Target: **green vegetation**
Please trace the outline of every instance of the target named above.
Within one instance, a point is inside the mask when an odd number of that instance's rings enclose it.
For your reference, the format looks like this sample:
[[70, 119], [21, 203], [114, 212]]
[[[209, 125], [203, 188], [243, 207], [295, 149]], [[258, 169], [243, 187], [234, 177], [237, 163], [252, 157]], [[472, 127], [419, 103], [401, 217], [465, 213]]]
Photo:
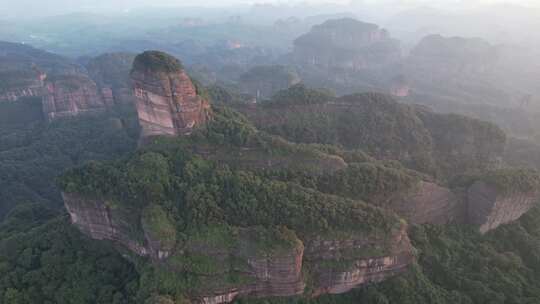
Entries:
[[[324, 154], [313, 146], [292, 144], [260, 133], [236, 113], [216, 108], [214, 120], [205, 128], [189, 137], [173, 139], [161, 138], [128, 158], [113, 162], [89, 163], [82, 167], [70, 170], [59, 179], [60, 189], [116, 202], [115, 209], [131, 208], [131, 212], [142, 216], [142, 226], [151, 237], [170, 248], [176, 243], [182, 250], [175, 253], [165, 265], [141, 269], [142, 294], [167, 294], [177, 297], [187, 294], [196, 294], [209, 286], [232, 286], [249, 279], [241, 270], [249, 258], [290, 251], [300, 245], [299, 239], [308, 239], [315, 236], [349, 238], [353, 235], [361, 235], [366, 238], [380, 240], [380, 255], [390, 250], [390, 238], [403, 223], [393, 214], [360, 201], [323, 193], [284, 179], [271, 178], [256, 170], [232, 168], [225, 163], [201, 158], [197, 149], [227, 148], [241, 150], [246, 147], [258, 147], [271, 155], [287, 156], [291, 153]], [[220, 274], [209, 279], [208, 274]], [[117, 221], [128, 221], [124, 217]]]
[[171, 250], [175, 246], [176, 242], [176, 229], [175, 225], [171, 222], [163, 208], [158, 205], [151, 205], [142, 210], [141, 220], [143, 229], [149, 234], [150, 239], [156, 240], [160, 243], [161, 247], [167, 250]]
[[[21, 112], [19, 118], [13, 120], [13, 124], [4, 124], [0, 130], [0, 220], [16, 204], [27, 202], [42, 203], [52, 207], [59, 207], [63, 205], [59, 192], [54, 183], [54, 179], [66, 169], [80, 165], [90, 160], [103, 160], [112, 159], [128, 153], [136, 147], [137, 126], [130, 126], [131, 119], [127, 117], [123, 120], [125, 128], [117, 128], [119, 118], [113, 115], [83, 117], [61, 120], [48, 124], [42, 121], [27, 121], [28, 117]], [[0, 114], [4, 109], [10, 105], [0, 105]]]
[[479, 179], [494, 187], [503, 194], [509, 194], [513, 192], [523, 192], [540, 191], [540, 176], [537, 171], [533, 170], [508, 168], [507, 169], [491, 170], [483, 174]]
[[109, 86], [113, 88], [130, 88], [131, 86], [129, 77], [129, 73], [132, 67], [135, 55], [130, 53], [107, 53], [91, 59], [86, 65], [89, 73], [99, 86]]
[[0, 69], [0, 93], [8, 92], [15, 89], [25, 88], [31, 86], [35, 86], [38, 81], [38, 76], [36, 72], [31, 70], [15, 70], [1, 71]]
[[429, 111], [418, 110], [418, 115], [430, 133], [433, 140], [433, 144], [434, 150], [432, 154], [438, 166], [440, 178], [447, 176], [452, 172], [467, 172], [477, 174], [483, 170], [489, 169], [497, 161], [497, 157], [503, 154], [506, 141], [506, 135], [500, 128], [491, 123], [469, 118], [465, 116], [453, 114], [440, 114]]
[[432, 148], [432, 138], [427, 130], [412, 108], [398, 103], [386, 95], [378, 94], [357, 94], [339, 98], [331, 103], [317, 104], [302, 107], [288, 106], [287, 102], [273, 101], [284, 106], [278, 107], [260, 107], [254, 112], [246, 111], [246, 115], [261, 129], [283, 137], [294, 142], [324, 144], [341, 146], [348, 150], [360, 149], [377, 158], [400, 160], [410, 167], [429, 173], [436, 171], [431, 154]]
[[0, 128], [5, 128], [9, 130], [13, 128], [10, 126], [17, 125], [22, 126], [34, 123], [43, 119], [43, 113], [41, 99], [40, 97], [31, 97], [27, 98], [21, 98], [16, 102], [0, 102]]
[[327, 90], [319, 89], [311, 89], [302, 84], [298, 84], [284, 90], [279, 91], [273, 96], [269, 102], [265, 102], [264, 105], [278, 105], [282, 104], [287, 105], [304, 105], [325, 103], [331, 101], [335, 99], [335, 94]]
[[138, 288], [138, 275], [133, 266], [110, 246], [102, 242], [92, 240], [84, 236], [69, 222], [67, 218], [39, 205], [22, 205], [15, 208], [4, 221], [0, 223], [0, 303], [10, 304], [47, 303], [69, 304], [74, 303], [88, 304], [97, 303], [112, 303], [117, 304], [134, 303], [134, 296]]
[[[441, 180], [451, 179], [457, 172], [478, 172], [490, 168], [503, 152], [505, 144], [505, 133], [493, 124], [457, 115], [438, 114], [421, 108], [399, 104], [389, 96], [371, 93], [349, 95], [332, 100], [314, 99], [305, 96], [316, 93], [301, 87], [294, 87], [289, 90], [278, 93], [268, 105], [261, 105], [254, 110], [250, 108], [240, 108], [258, 128], [283, 137], [294, 142], [340, 146], [345, 150], [361, 150], [378, 159], [392, 159], [401, 161], [405, 166], [435, 176]], [[307, 100], [319, 100], [314, 103]]]
[[275, 82], [281, 82], [289, 84], [294, 82], [298, 80], [298, 75], [290, 68], [285, 66], [279, 65], [272, 65], [270, 66], [257, 66], [251, 69], [240, 77], [240, 82], [258, 82], [256, 81], [265, 82], [272, 82], [272, 80]]
[[363, 162], [361, 163], [351, 163], [347, 168], [331, 173], [327, 173], [319, 175], [314, 175], [307, 172], [301, 172], [289, 170], [273, 171], [267, 172], [267, 176], [278, 179], [296, 182], [306, 187], [314, 188], [324, 193], [339, 195], [345, 197], [362, 200], [367, 202], [374, 203], [398, 193], [403, 193], [413, 187], [422, 179], [426, 179], [427, 177], [418, 172], [406, 169], [398, 163], [386, 162]]
[[538, 249], [540, 245], [540, 208], [536, 208], [521, 218], [519, 222], [500, 227], [487, 235], [483, 236], [471, 227], [425, 225], [413, 227], [410, 233], [411, 239], [418, 253], [418, 263], [413, 266], [408, 273], [376, 285], [372, 285], [341, 295], [325, 295], [315, 299], [295, 298], [249, 299], [240, 299], [235, 302], [241, 304], [265, 303], [270, 304], [350, 304], [354, 303], [409, 304], [477, 304], [490, 303], [505, 304], [509, 303], [522, 304], [537, 303], [540, 298], [540, 254]]
[[172, 56], [166, 53], [158, 51], [146, 51], [136, 56], [133, 63], [133, 70], [142, 71], [171, 73], [180, 71], [184, 69], [182, 64], [179, 60]]

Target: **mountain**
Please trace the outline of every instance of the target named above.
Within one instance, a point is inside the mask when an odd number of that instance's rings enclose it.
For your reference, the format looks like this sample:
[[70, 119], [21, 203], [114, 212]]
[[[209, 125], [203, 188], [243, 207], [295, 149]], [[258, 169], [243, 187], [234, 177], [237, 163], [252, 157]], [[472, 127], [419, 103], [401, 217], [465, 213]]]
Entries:
[[175, 58], [165, 53], [154, 51], [150, 51], [140, 54], [135, 58], [131, 75], [135, 92], [136, 105], [140, 124], [142, 129], [142, 138], [158, 135], [174, 135], [191, 133], [193, 128], [205, 123], [209, 116], [209, 106], [208, 101], [202, 98], [189, 77], [185, 72], [181, 63]]
[[349, 18], [329, 20], [319, 25], [314, 26], [310, 32], [297, 38], [294, 43], [294, 51], [293, 55], [295, 62], [307, 65], [319, 66], [327, 68], [339, 68], [360, 70], [361, 69], [390, 63], [399, 59], [400, 55], [400, 51], [398, 41], [391, 39], [387, 31], [373, 24], [365, 23]]

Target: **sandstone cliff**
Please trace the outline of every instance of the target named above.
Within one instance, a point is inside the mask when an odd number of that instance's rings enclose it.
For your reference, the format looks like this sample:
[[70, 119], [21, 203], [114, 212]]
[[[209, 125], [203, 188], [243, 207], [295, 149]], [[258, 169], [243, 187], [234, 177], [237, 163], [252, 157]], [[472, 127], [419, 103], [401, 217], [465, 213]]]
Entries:
[[130, 76], [130, 71], [132, 67], [135, 56], [134, 54], [126, 53], [107, 53], [91, 59], [86, 65], [89, 75], [96, 83], [103, 96], [104, 100], [107, 105], [120, 104], [134, 104], [134, 96]]
[[0, 102], [4, 101], [13, 102], [25, 97], [31, 97], [42, 96], [44, 92], [44, 79], [46, 78], [46, 74], [36, 70], [14, 70], [0, 71]]
[[136, 230], [139, 225], [137, 225], [137, 220], [130, 217], [129, 211], [114, 208], [112, 203], [104, 200], [86, 198], [76, 194], [61, 193], [67, 210], [70, 215], [72, 223], [85, 234], [93, 239], [114, 241], [139, 255], [144, 256], [148, 255], [148, 250], [143, 243], [137, 240], [134, 236], [140, 233]]
[[58, 118], [74, 116], [84, 113], [90, 113], [102, 111], [106, 109], [107, 105], [102, 95], [98, 90], [97, 86], [92, 80], [85, 76], [81, 75], [61, 75], [47, 78], [46, 85], [46, 91], [43, 100], [43, 111], [46, 118], [50, 121]]
[[401, 193], [397, 195], [388, 203], [387, 207], [392, 210], [412, 224], [446, 224], [454, 220], [462, 220], [461, 203], [456, 195], [450, 189], [442, 187], [436, 184], [422, 181], [417, 185], [408, 190], [406, 193]]
[[358, 235], [353, 237], [340, 239], [324, 237], [318, 237], [307, 242], [305, 258], [306, 262], [309, 266], [312, 283], [310, 292], [313, 297], [324, 294], [340, 294], [370, 283], [380, 282], [404, 271], [414, 260], [412, 249], [407, 233], [407, 227], [404, 225], [385, 242], [389, 242], [389, 251], [383, 254], [382, 245], [385, 241]]
[[536, 205], [540, 196], [538, 192], [533, 190], [525, 192], [517, 191], [512, 191], [508, 193], [504, 193], [499, 189], [494, 186], [482, 181], [478, 181], [471, 186], [468, 191], [468, 223], [479, 226], [480, 233], [485, 233], [503, 224], [509, 223], [518, 219], [524, 214]]
[[142, 139], [158, 135], [166, 135], [173, 136], [190, 134], [194, 128], [204, 124], [209, 117], [210, 108], [209, 102], [198, 95], [196, 88], [178, 60], [166, 54], [152, 51], [138, 55], [135, 59], [131, 75], [135, 92], [137, 110], [142, 131], [141, 135]]
[[[160, 228], [152, 228], [148, 221], [133, 214], [138, 213], [120, 208], [111, 201], [85, 198], [81, 195], [64, 193], [63, 198], [73, 224], [89, 237], [100, 240], [109, 240], [141, 256], [147, 256], [156, 262], [155, 266], [168, 272], [187, 273], [201, 283], [199, 287], [189, 292], [190, 299], [207, 304], [228, 303], [240, 297], [252, 297], [256, 298], [301, 295], [316, 296], [329, 293], [334, 294], [346, 292], [369, 283], [379, 282], [405, 271], [414, 258], [404, 223], [390, 235], [372, 233], [365, 235], [347, 232], [298, 237], [295, 232], [286, 228], [264, 229], [260, 227], [237, 228], [228, 226], [213, 226], [188, 232], [185, 241], [166, 240], [170, 233], [164, 233], [163, 224], [159, 223]], [[154, 237], [161, 234], [160, 238]]]

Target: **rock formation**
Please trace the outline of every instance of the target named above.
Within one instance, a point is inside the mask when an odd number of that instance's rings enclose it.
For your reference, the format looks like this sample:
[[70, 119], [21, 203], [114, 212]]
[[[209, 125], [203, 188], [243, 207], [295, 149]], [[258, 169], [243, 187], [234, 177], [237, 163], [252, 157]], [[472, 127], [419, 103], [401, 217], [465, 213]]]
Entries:
[[86, 65], [89, 75], [96, 83], [103, 96], [104, 100], [107, 105], [118, 104], [134, 104], [134, 98], [131, 81], [129, 76], [135, 56], [134, 54], [126, 53], [107, 53], [91, 59]]
[[478, 181], [471, 186], [468, 191], [468, 223], [479, 226], [480, 233], [485, 233], [503, 224], [509, 223], [518, 219], [529, 210], [534, 207], [540, 197], [539, 193], [536, 191], [520, 192], [522, 191], [513, 191], [509, 193], [503, 193], [495, 187], [483, 181]]
[[47, 78], [46, 85], [46, 92], [43, 98], [43, 111], [46, 118], [50, 121], [58, 118], [74, 116], [84, 113], [91, 113], [105, 110], [107, 106], [95, 83], [87, 77], [82, 75], [61, 75]]
[[381, 240], [367, 239], [359, 235], [353, 238], [340, 240], [324, 238], [317, 238], [307, 243], [305, 257], [306, 263], [312, 265], [314, 283], [312, 287], [312, 295], [316, 296], [324, 294], [337, 294], [344, 293], [369, 283], [380, 282], [404, 271], [413, 261], [412, 246], [407, 235], [406, 226], [404, 225], [392, 236], [389, 254], [375, 254], [381, 246]]
[[133, 231], [138, 225], [136, 220], [129, 220], [129, 211], [112, 208], [111, 203], [103, 200], [95, 199], [90, 199], [74, 194], [62, 193], [66, 208], [71, 217], [72, 223], [88, 236], [97, 240], [108, 240], [116, 242], [139, 255], [144, 256], [149, 254], [148, 248], [143, 244], [134, 240], [133, 235], [137, 235]]
[[401, 193], [389, 201], [388, 208], [392, 210], [412, 224], [446, 224], [454, 220], [461, 220], [461, 205], [459, 199], [450, 189], [442, 187], [436, 184], [422, 181], [405, 193]]
[[190, 134], [194, 128], [204, 124], [209, 117], [210, 108], [209, 102], [198, 95], [196, 88], [178, 60], [166, 54], [155, 51], [139, 54], [135, 59], [131, 75], [135, 92], [137, 110], [140, 124], [142, 128], [141, 137], [142, 139], [158, 135], [176, 136]]
[[43, 95], [44, 91], [44, 81], [46, 77], [46, 74], [36, 69], [29, 71], [20, 70], [8, 71], [0, 71], [0, 102], [4, 101], [13, 102], [25, 97], [38, 97]]
[[357, 70], [374, 67], [391, 63], [400, 59], [401, 54], [399, 43], [395, 40], [391, 39], [389, 33], [385, 30], [380, 28], [376, 25], [362, 22], [349, 18], [329, 20], [322, 24], [313, 27], [311, 31], [295, 40], [293, 57], [295, 62], [304, 65], [318, 66], [328, 68], [337, 68]]
[[[82, 232], [92, 238], [100, 240], [109, 240], [126, 248], [137, 255], [150, 257], [153, 261], [159, 261], [169, 271], [187, 272], [199, 276], [204, 288], [193, 292], [189, 297], [202, 303], [211, 304], [229, 303], [238, 297], [266, 297], [303, 295], [316, 296], [329, 293], [334, 294], [346, 292], [369, 283], [378, 282], [403, 272], [414, 259], [411, 246], [406, 232], [407, 226], [403, 225], [388, 236], [352, 234], [348, 236], [333, 236], [315, 235], [306, 237], [304, 242], [290, 230], [270, 232], [256, 228], [226, 228], [233, 230], [221, 232], [201, 230], [190, 236], [180, 248], [172, 249], [161, 246], [155, 247], [156, 241], [149, 238], [150, 232], [146, 225], [130, 211], [115, 207], [114, 202], [98, 199], [91, 199], [75, 194], [63, 193], [64, 202], [73, 223]], [[191, 269], [188, 260], [205, 260], [211, 267], [202, 269], [198, 268]], [[215, 243], [216, 233], [221, 233], [226, 243]], [[304, 270], [305, 266], [310, 268], [310, 278], [305, 277]], [[260, 238], [266, 239], [267, 244], [262, 248]], [[237, 278], [232, 283], [226, 279], [233, 276]], [[142, 227], [142, 231], [138, 231], [136, 227]]]

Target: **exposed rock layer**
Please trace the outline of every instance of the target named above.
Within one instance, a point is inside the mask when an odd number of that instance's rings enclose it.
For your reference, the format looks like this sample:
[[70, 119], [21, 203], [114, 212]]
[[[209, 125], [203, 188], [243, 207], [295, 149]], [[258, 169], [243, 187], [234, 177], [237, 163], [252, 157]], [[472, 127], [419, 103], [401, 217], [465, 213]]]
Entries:
[[102, 200], [85, 198], [76, 194], [62, 193], [66, 208], [71, 218], [72, 223], [80, 229], [83, 233], [96, 240], [108, 240], [116, 242], [139, 255], [144, 256], [148, 255], [149, 251], [144, 245], [134, 239], [132, 230], [138, 226], [135, 221], [126, 221], [127, 214], [119, 214], [120, 210], [108, 206], [107, 202]]
[[131, 74], [135, 91], [136, 105], [139, 118], [139, 122], [142, 128], [141, 137], [146, 138], [158, 135], [165, 135], [174, 136], [190, 134], [194, 128], [205, 123], [209, 116], [210, 107], [208, 101], [198, 96], [194, 85], [188, 76], [183, 70], [169, 73], [163, 72], [133, 70]]
[[421, 182], [406, 193], [399, 194], [395, 198], [391, 199], [388, 208], [394, 211], [411, 223], [416, 224], [423, 224], [427, 223], [434, 224], [445, 224], [459, 218], [461, 214], [460, 209], [460, 203], [457, 196], [449, 189], [445, 188], [433, 183], [425, 182]]
[[380, 282], [404, 271], [413, 261], [412, 247], [406, 232], [406, 226], [403, 226], [398, 232], [393, 235], [390, 241], [390, 252], [386, 254], [376, 254], [377, 250], [381, 248], [381, 240], [371, 240], [356, 236], [355, 238], [339, 240], [317, 239], [307, 242], [305, 255], [306, 263], [312, 265], [314, 279], [313, 296], [325, 294], [338, 294], [347, 292], [364, 284]]
[[468, 219], [471, 224], [478, 225], [481, 233], [485, 233], [502, 225], [517, 220], [537, 203], [540, 195], [536, 192], [531, 192], [523, 193], [517, 192], [505, 194], [501, 193], [495, 188], [481, 181], [472, 185], [468, 192]]
[[83, 113], [96, 112], [105, 110], [107, 106], [103, 97], [100, 93], [95, 83], [90, 79], [85, 76], [71, 75], [66, 75], [49, 80], [46, 84], [46, 93], [43, 99], [43, 111], [48, 120], [53, 120], [57, 118], [75, 116]]
[[[314, 280], [309, 289], [313, 296], [329, 293], [342, 293], [371, 282], [379, 282], [404, 271], [413, 259], [412, 249], [406, 231], [406, 225], [392, 234], [391, 239], [367, 239], [361, 235], [344, 238], [337, 237], [329, 238], [310, 237], [305, 246], [298, 238], [290, 246], [271, 248], [266, 251], [254, 248], [258, 235], [249, 228], [242, 228], [235, 237], [234, 246], [219, 247], [209, 246], [204, 241], [190, 240], [174, 254], [197, 256], [202, 256], [215, 262], [222, 270], [204, 275], [208, 280], [204, 290], [196, 292], [191, 296], [196, 300], [206, 304], [228, 303], [239, 297], [266, 297], [302, 295], [306, 290], [306, 280], [303, 273], [303, 263], [308, 263], [313, 272]], [[148, 235], [143, 232], [130, 230], [139, 226], [139, 219], [133, 218], [127, 210], [120, 214], [120, 208], [109, 207], [112, 203], [101, 200], [87, 199], [75, 194], [64, 193], [63, 198], [72, 221], [82, 232], [94, 239], [113, 241], [142, 256], [146, 256], [169, 263], [167, 257], [159, 254], [148, 245], [152, 242], [147, 239], [136, 241], [136, 235]], [[230, 272], [235, 272], [246, 278], [245, 283], [227, 284], [217, 284]], [[348, 264], [345, 268], [329, 266], [334, 263], [339, 264], [344, 258]], [[239, 266], [225, 266], [229, 260], [242, 261]], [[177, 267], [185, 267], [174, 263], [169, 268], [172, 272]], [[389, 251], [381, 248], [390, 248]]]

